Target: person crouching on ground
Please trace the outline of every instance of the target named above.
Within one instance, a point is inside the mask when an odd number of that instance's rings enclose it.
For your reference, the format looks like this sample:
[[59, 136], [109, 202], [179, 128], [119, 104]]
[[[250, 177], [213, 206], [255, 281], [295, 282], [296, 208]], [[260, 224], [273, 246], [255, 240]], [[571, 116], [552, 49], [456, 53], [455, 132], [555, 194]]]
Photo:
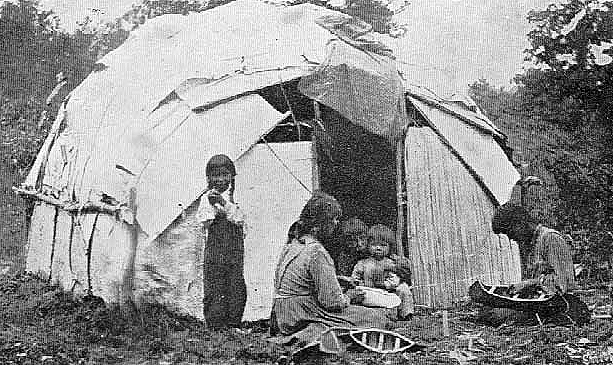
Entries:
[[410, 272], [406, 261], [395, 255], [392, 258], [388, 257], [389, 253], [389, 245], [395, 243], [395, 235], [393, 231], [387, 227], [379, 224], [370, 228], [368, 232], [368, 247], [369, 257], [358, 261], [353, 270], [352, 277], [359, 284], [367, 287], [384, 289], [388, 291], [393, 292], [400, 297], [401, 304], [398, 308], [398, 320], [408, 320], [414, 315], [414, 305], [412, 291], [410, 287]]
[[208, 162], [206, 166], [206, 173], [208, 184], [208, 190], [202, 195], [197, 215], [198, 219], [202, 224], [206, 239], [203, 261], [203, 305], [206, 324], [212, 328], [229, 327], [236, 327], [240, 326], [246, 301], [246, 286], [243, 272], [244, 260], [244, 222], [240, 209], [233, 199], [236, 171], [233, 162], [225, 155], [215, 155]]
[[539, 223], [522, 207], [511, 203], [507, 203], [498, 208], [492, 219], [492, 231], [497, 234], [505, 234], [511, 239], [518, 243], [521, 263], [522, 282], [514, 284], [514, 291], [519, 292], [530, 286], [538, 285], [550, 292], [556, 292], [565, 293], [575, 289], [574, 267], [572, 259], [572, 247], [558, 231], [546, 227]]
[[[511, 203], [507, 203], [498, 208], [492, 219], [492, 231], [497, 234], [505, 234], [511, 239], [518, 243], [520, 256], [522, 281], [511, 286], [509, 292], [513, 296], [519, 298], [533, 298], [537, 295], [556, 293], [562, 296], [566, 304], [565, 308], [561, 307], [554, 313], [547, 313], [547, 320], [562, 324], [572, 322], [581, 325], [590, 321], [591, 315], [587, 306], [580, 298], [568, 293], [575, 288], [574, 267], [572, 260], [572, 248], [565, 238], [558, 232], [540, 224], [522, 207]], [[540, 317], [535, 316], [535, 312], [527, 311], [523, 312], [507, 308], [485, 306], [478, 312], [477, 321], [497, 326], [510, 321], [516, 323], [534, 323], [535, 320], [542, 323]]]

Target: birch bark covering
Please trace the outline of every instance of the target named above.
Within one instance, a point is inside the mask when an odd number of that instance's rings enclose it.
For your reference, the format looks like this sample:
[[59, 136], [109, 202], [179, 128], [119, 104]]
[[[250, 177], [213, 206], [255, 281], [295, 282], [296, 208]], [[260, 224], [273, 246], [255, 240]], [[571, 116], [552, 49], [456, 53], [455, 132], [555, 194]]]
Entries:
[[[201, 227], [195, 219], [196, 201], [159, 236], [151, 242], [141, 230], [135, 252], [130, 248], [131, 226], [105, 213], [74, 213], [40, 201], [35, 208], [30, 229], [27, 270], [37, 273], [75, 294], [91, 293], [102, 298], [108, 305], [121, 304], [127, 294], [124, 288], [127, 273], [134, 278], [134, 296], [137, 303], [150, 302], [163, 304], [180, 313], [202, 318], [202, 251], [205, 240]], [[311, 188], [313, 182], [313, 159], [311, 142], [256, 144], [236, 162], [238, 174], [235, 198], [247, 217], [247, 236], [245, 240], [245, 275], [248, 296], [244, 320], [268, 319], [272, 305], [274, 269], [289, 226], [298, 216], [310, 194], [296, 179]], [[135, 259], [133, 275], [131, 273], [131, 256]], [[292, 177], [285, 168], [292, 171]], [[284, 166], [277, 158], [283, 159]]]

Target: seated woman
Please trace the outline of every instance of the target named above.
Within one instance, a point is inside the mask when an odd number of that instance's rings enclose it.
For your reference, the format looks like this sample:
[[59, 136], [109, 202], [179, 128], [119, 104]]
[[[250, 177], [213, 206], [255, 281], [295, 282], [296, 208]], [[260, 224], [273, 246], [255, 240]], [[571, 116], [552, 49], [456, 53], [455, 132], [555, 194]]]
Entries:
[[300, 345], [317, 341], [325, 331], [331, 327], [370, 327], [387, 328], [391, 324], [383, 309], [350, 305], [360, 303], [364, 294], [352, 288], [344, 295], [337, 279], [334, 264], [322, 243], [330, 238], [341, 215], [341, 207], [334, 198], [324, 193], [317, 192], [306, 204], [301, 213], [299, 221], [290, 229], [290, 241], [285, 245], [275, 272], [275, 292], [271, 320], [271, 334], [284, 336], [280, 343], [288, 343], [296, 339]]

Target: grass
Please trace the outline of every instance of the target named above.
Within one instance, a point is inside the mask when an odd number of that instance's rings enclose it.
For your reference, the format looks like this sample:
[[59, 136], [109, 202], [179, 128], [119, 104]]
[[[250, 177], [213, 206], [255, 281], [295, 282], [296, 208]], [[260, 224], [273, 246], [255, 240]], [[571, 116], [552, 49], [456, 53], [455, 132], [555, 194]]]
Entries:
[[27, 239], [26, 220], [26, 209], [25, 202], [14, 193], [11, 189], [12, 186], [18, 186], [22, 181], [22, 177], [10, 169], [0, 164], [0, 273], [4, 267], [9, 265], [12, 267], [23, 267], [23, 261], [25, 257], [24, 247], [23, 246]]
[[44, 360], [45, 364], [57, 364], [100, 363], [107, 364], [140, 363], [270, 363], [279, 356], [275, 348], [261, 337], [257, 328], [243, 334], [232, 330], [213, 332], [207, 330], [203, 323], [192, 318], [176, 315], [159, 306], [144, 307], [134, 319], [126, 319], [115, 309], [107, 308], [99, 298], [89, 297], [77, 299], [33, 276], [18, 274], [4, 279], [0, 282], [0, 345], [0, 363], [38, 363]]
[[[19, 273], [23, 266], [26, 237], [26, 203], [11, 191], [11, 187], [19, 185], [25, 177], [27, 161], [42, 141], [43, 130], [35, 130], [34, 116], [28, 123], [16, 117], [21, 111], [1, 113], [12, 117], [0, 120], [0, 262], [0, 273], [5, 265], [13, 266], [15, 274], [0, 277], [0, 364], [197, 364], [208, 363], [231, 364], [271, 364], [288, 350], [266, 341], [267, 327], [261, 323], [248, 325], [242, 330], [209, 331], [202, 323], [192, 318], [178, 316], [159, 306], [142, 307], [136, 319], [125, 319], [114, 309], [106, 308], [99, 298], [91, 297], [76, 299], [35, 277]], [[384, 356], [366, 351], [356, 346], [340, 356], [326, 356], [311, 353], [301, 359], [303, 363], [376, 364], [459, 364], [449, 356], [455, 350], [467, 350], [467, 341], [461, 337], [464, 333], [479, 335], [481, 352], [472, 351], [476, 358], [469, 364], [519, 364], [528, 362], [536, 364], [579, 364], [585, 361], [570, 357], [568, 348], [576, 349], [581, 356], [598, 357], [613, 347], [613, 325], [611, 321], [597, 320], [582, 327], [567, 327], [545, 326], [543, 331], [537, 326], [513, 326], [493, 327], [475, 323], [475, 306], [469, 305], [450, 311], [450, 336], [444, 336], [441, 312], [422, 311], [410, 322], [399, 322], [395, 330], [426, 346], [422, 351]], [[539, 218], [546, 221], [552, 217], [558, 197], [554, 179], [546, 167], [547, 159], [554, 156], [558, 147], [565, 144], [568, 136], [558, 130], [544, 127], [533, 119], [502, 110], [490, 116], [509, 138], [509, 144], [515, 149], [518, 162], [523, 163], [526, 174], [540, 176], [545, 186], [532, 188], [528, 200], [529, 206], [536, 211]], [[611, 302], [604, 290], [595, 290], [585, 298], [588, 303], [599, 306]], [[595, 343], [589, 349], [577, 345], [580, 338], [587, 338]]]
[[[126, 319], [116, 310], [105, 307], [101, 300], [95, 297], [75, 298], [31, 275], [17, 274], [0, 278], [0, 364], [273, 364], [287, 349], [269, 342], [265, 323], [246, 324], [241, 330], [232, 329], [217, 331], [209, 331], [203, 323], [193, 318], [176, 315], [159, 306], [143, 307], [134, 319]], [[366, 365], [375, 364], [458, 364], [450, 355], [453, 350], [468, 351], [468, 342], [462, 335], [475, 334], [479, 340], [474, 343], [483, 351], [471, 351], [477, 357], [470, 364], [524, 364], [527, 355], [534, 364], [581, 364], [570, 357], [567, 347], [580, 348], [577, 344], [580, 338], [587, 338], [594, 343], [587, 351], [597, 354], [605, 354], [607, 348], [613, 346], [613, 322], [605, 320], [596, 320], [582, 327], [561, 327], [547, 324], [541, 332], [540, 326], [503, 326], [498, 328], [475, 323], [476, 307], [468, 305], [450, 310], [450, 337], [443, 334], [441, 312], [422, 311], [411, 321], [397, 323], [396, 331], [427, 347], [420, 351], [401, 354], [382, 355], [366, 351], [355, 345], [342, 355], [325, 355], [311, 352], [300, 358], [300, 363], [313, 364], [329, 363]], [[586, 301], [590, 303], [602, 303], [605, 299], [603, 292], [591, 291]]]
[[25, 257], [24, 246], [27, 236], [27, 215], [26, 202], [15, 194], [12, 190], [12, 186], [19, 186], [25, 179], [28, 172], [28, 167], [32, 162], [48, 131], [49, 123], [39, 127], [38, 122], [41, 108], [30, 98], [12, 99], [4, 97], [0, 89], [0, 274], [6, 266], [10, 265], [18, 269], [23, 267]]

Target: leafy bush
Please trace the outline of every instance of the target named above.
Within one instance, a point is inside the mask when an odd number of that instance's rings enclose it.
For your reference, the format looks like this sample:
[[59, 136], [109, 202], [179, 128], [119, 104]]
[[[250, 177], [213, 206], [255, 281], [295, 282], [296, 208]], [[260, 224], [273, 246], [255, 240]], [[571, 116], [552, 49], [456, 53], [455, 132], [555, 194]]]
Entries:
[[[94, 61], [94, 56], [88, 52], [86, 40], [66, 33], [59, 29], [57, 20], [51, 11], [42, 11], [36, 0], [21, 0], [15, 3], [5, 1], [0, 8], [0, 60], [4, 61], [0, 75], [0, 163], [5, 168], [23, 173], [32, 162], [46, 135], [60, 103], [63, 97], [82, 80], [90, 71]], [[66, 86], [59, 95], [48, 103], [46, 99], [58, 82], [56, 75], [61, 72], [69, 79]]]
[[48, 129], [48, 125], [44, 125], [39, 128], [37, 124], [42, 111], [41, 106], [32, 98], [24, 100], [18, 100], [7, 98], [0, 98], [0, 164], [9, 167], [14, 171], [18, 171], [22, 176], [25, 172], [26, 168], [30, 165], [43, 142]]
[[[554, 176], [547, 166], [546, 162], [553, 158], [558, 150], [567, 148], [569, 138], [568, 134], [555, 125], [543, 120], [539, 114], [530, 109], [530, 100], [525, 100], [517, 90], [506, 90], [492, 86], [484, 80], [470, 85], [470, 95], [492, 121], [507, 137], [507, 142], [512, 151], [513, 160], [522, 176], [538, 176], [544, 184], [529, 189], [524, 200], [527, 207], [538, 220], [550, 226], [559, 226], [556, 212], [559, 201], [559, 190]], [[519, 202], [521, 197], [517, 188], [512, 197], [514, 201]]]
[[[570, 0], [529, 14], [528, 19], [534, 26], [528, 36], [531, 43], [526, 59], [533, 62], [536, 67], [516, 76], [517, 86], [511, 96], [482, 82], [471, 87], [476, 98], [496, 119], [506, 112], [523, 121], [524, 133], [540, 133], [544, 144], [554, 136], [553, 143], [545, 148], [532, 147], [533, 154], [550, 175], [557, 190], [557, 199], [551, 212], [555, 217], [557, 228], [575, 237], [576, 260], [593, 269], [592, 279], [605, 279], [610, 276], [613, 251], [613, 155], [610, 147], [613, 142], [613, 69], [612, 50], [605, 47], [613, 41], [613, 2], [596, 0]], [[594, 49], [605, 49], [600, 56]], [[517, 106], [509, 108], [509, 102]]]
[[561, 228], [568, 232], [573, 232], [579, 259], [595, 269], [602, 268], [610, 272], [613, 249], [613, 192], [611, 187], [613, 182], [613, 155], [610, 148], [613, 138], [613, 62], [611, 50], [606, 47], [613, 39], [613, 2], [597, 0], [571, 0], [563, 4], [551, 5], [543, 10], [530, 12], [528, 19], [536, 26], [529, 34], [531, 46], [527, 51], [527, 58], [539, 67], [516, 77], [521, 98], [531, 101], [532, 113], [540, 116], [544, 122], [564, 128], [571, 134], [573, 143], [561, 150], [548, 160], [547, 167], [555, 177], [561, 199], [557, 207], [557, 215]]
[[[551, 5], [545, 10], [531, 12], [528, 19], [535, 25], [529, 36], [532, 45], [527, 51], [527, 59], [533, 61], [537, 68], [527, 70], [515, 78], [517, 86], [513, 92], [497, 90], [483, 81], [472, 86], [473, 95], [494, 120], [505, 121], [506, 113], [522, 122], [510, 124], [523, 129], [520, 133], [540, 135], [540, 139], [529, 142], [532, 146], [528, 148], [521, 146], [520, 150], [528, 151], [552, 178], [545, 188], [555, 185], [557, 195], [551, 211], [557, 228], [566, 233], [570, 233], [575, 237], [576, 260], [593, 269], [592, 279], [606, 279], [611, 271], [613, 248], [613, 156], [610, 147], [613, 141], [613, 62], [604, 57], [613, 53], [606, 49], [598, 60], [593, 50], [613, 41], [613, 3], [593, 0], [571, 0], [563, 4]], [[527, 140], [508, 128], [517, 141]]]

